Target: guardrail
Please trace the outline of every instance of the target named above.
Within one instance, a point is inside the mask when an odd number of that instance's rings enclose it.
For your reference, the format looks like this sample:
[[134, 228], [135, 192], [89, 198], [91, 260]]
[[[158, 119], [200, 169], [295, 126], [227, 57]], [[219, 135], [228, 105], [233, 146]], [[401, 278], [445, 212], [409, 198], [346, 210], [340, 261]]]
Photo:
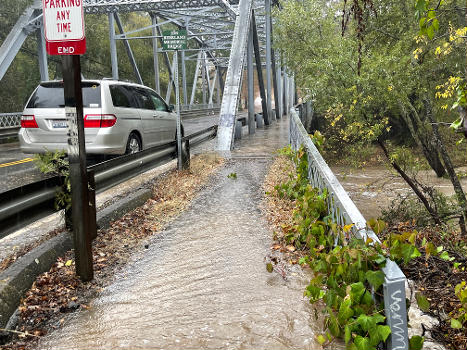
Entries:
[[186, 104], [181, 104], [181, 110], [182, 112], [190, 110], [212, 109], [216, 109], [214, 108], [220, 109], [220, 104], [215, 103], [213, 104], [197, 104], [189, 105], [191, 104], [184, 105]]
[[[50, 178], [19, 187], [0, 194], [0, 238], [4, 237], [18, 229], [41, 218], [45, 217], [58, 211], [54, 206], [56, 191], [60, 189], [62, 180], [58, 175]], [[139, 174], [177, 158], [176, 147], [176, 141], [172, 141], [165, 144], [147, 149], [137, 153], [122, 156], [88, 167], [88, 172], [93, 174], [96, 192], [101, 192]], [[189, 148], [213, 138], [217, 135], [217, 124], [182, 138], [184, 148], [185, 158], [189, 159]]]
[[[365, 219], [333, 173], [313, 143], [304, 127], [296, 110], [292, 107], [291, 111], [289, 140], [293, 149], [298, 150], [302, 145], [307, 152], [308, 162], [308, 177], [311, 184], [315, 187], [321, 189], [327, 189], [329, 195], [328, 210], [335, 222], [343, 226], [353, 224], [353, 234], [365, 241], [368, 237], [377, 242], [381, 242], [374, 232], [368, 228]], [[385, 311], [387, 322], [391, 329], [391, 333], [387, 343], [387, 348], [393, 350], [407, 350], [409, 345], [408, 338], [405, 284], [406, 278], [396, 263], [388, 259], [384, 268], [385, 280], [383, 287]]]

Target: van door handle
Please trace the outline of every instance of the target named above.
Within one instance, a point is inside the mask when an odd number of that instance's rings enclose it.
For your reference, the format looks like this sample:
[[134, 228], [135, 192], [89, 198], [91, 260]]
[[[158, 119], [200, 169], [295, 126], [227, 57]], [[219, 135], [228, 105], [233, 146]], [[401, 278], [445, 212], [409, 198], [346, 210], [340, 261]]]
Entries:
[[156, 113], [155, 115], [154, 113], [153, 118], [158, 118], [159, 117]]

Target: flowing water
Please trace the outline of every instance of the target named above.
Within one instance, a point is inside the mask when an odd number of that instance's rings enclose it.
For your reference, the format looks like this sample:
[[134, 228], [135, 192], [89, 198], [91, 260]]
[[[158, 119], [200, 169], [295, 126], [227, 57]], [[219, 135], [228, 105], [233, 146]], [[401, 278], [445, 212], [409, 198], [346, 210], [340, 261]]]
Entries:
[[[234, 152], [224, 168], [212, 178], [210, 183], [184, 212], [164, 231], [149, 242], [149, 248], [137, 253], [125, 273], [116, 276], [115, 282], [105, 289], [88, 310], [84, 310], [66, 321], [63, 327], [42, 339], [39, 345], [40, 349], [260, 349], [316, 349], [320, 347], [315, 340], [315, 334], [319, 333], [322, 323], [315, 320], [313, 308], [303, 296], [303, 291], [310, 277], [302, 272], [299, 267], [286, 267], [283, 274], [267, 273], [264, 260], [270, 253], [272, 234], [258, 207], [263, 195], [261, 185], [274, 150], [288, 143], [287, 120], [259, 132], [253, 137], [244, 137], [239, 150]], [[227, 178], [230, 173], [236, 173], [237, 179]]]
[[[332, 170], [342, 185], [361, 212], [366, 219], [375, 218], [381, 214], [381, 210], [389, 207], [392, 201], [400, 196], [413, 195], [413, 191], [409, 187], [405, 181], [392, 170], [382, 165], [378, 166], [366, 167], [362, 169], [349, 169], [348, 167], [336, 166], [331, 166]], [[427, 170], [419, 172], [418, 177], [420, 182], [431, 186], [445, 195], [453, 195], [454, 191], [451, 183], [448, 178], [438, 178], [433, 171]], [[467, 192], [467, 178], [465, 177], [460, 180], [463, 190]], [[457, 169], [465, 172], [465, 166], [461, 169]]]

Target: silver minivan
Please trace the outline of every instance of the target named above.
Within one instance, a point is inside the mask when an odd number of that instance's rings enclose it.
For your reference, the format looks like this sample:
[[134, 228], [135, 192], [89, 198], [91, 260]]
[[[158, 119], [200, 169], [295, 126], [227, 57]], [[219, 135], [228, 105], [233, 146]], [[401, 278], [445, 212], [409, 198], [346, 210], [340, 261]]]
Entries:
[[[171, 141], [176, 140], [176, 114], [156, 92], [149, 88], [142, 85], [106, 79], [102, 80], [82, 80], [84, 128], [85, 132], [85, 146], [87, 154], [118, 155], [137, 152], [143, 149]], [[67, 121], [65, 116], [63, 82], [59, 81], [48, 81], [40, 84], [31, 95], [23, 112], [19, 134], [20, 146], [23, 153], [43, 153], [47, 151], [67, 150]]]

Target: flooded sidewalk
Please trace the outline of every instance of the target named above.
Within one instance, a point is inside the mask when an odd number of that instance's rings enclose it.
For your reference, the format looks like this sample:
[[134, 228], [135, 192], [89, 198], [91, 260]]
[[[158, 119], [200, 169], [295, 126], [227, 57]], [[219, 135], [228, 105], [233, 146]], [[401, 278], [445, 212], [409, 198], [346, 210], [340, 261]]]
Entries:
[[93, 301], [88, 310], [83, 310], [65, 322], [62, 328], [44, 337], [38, 345], [40, 349], [272, 349], [316, 349], [320, 347], [314, 340], [321, 327], [315, 320], [312, 307], [302, 294], [310, 278], [297, 266], [291, 267], [285, 277], [266, 271], [265, 258], [269, 255], [273, 234], [261, 212], [260, 205], [264, 195], [262, 184], [274, 152], [288, 143], [288, 118], [250, 136], [244, 136], [223, 169], [214, 175], [188, 208], [165, 229], [147, 242], [147, 249], [135, 253], [133, 260], [122, 274]]

